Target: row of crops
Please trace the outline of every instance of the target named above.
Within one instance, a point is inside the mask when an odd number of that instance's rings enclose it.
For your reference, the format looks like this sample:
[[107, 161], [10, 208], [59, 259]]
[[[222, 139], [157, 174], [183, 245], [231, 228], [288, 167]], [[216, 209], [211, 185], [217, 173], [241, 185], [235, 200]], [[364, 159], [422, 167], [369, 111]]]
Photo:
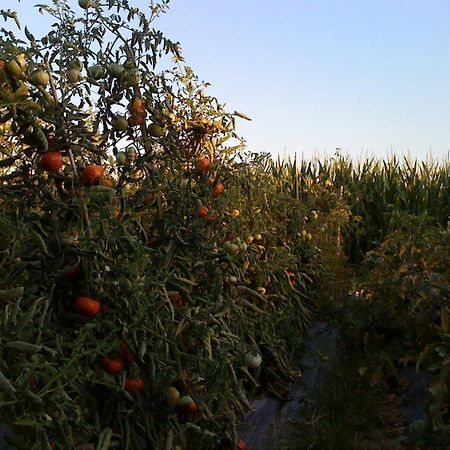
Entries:
[[[54, 28], [43, 38], [13, 28], [18, 19], [10, 10], [1, 12], [12, 28], [0, 30], [0, 257], [0, 420], [13, 430], [8, 439], [17, 449], [70, 449], [89, 443], [95, 448], [222, 449], [246, 448], [235, 427], [253, 397], [264, 392], [284, 399], [291, 380], [297, 375], [303, 337], [311, 322], [343, 304], [351, 308], [347, 315], [361, 342], [389, 317], [398, 335], [408, 337], [410, 355], [430, 370], [438, 403], [430, 403], [430, 423], [423, 426], [442, 430], [446, 420], [448, 380], [448, 254], [449, 164], [432, 166], [371, 161], [357, 166], [340, 156], [325, 162], [273, 162], [268, 156], [243, 152], [243, 143], [235, 131], [235, 121], [248, 119], [243, 113], [228, 113], [216, 98], [210, 97], [189, 68], [182, 68], [180, 47], [152, 28], [152, 23], [167, 7], [167, 1], [152, 6], [150, 18], [123, 0], [110, 0], [102, 4], [83, 0], [75, 10], [62, 1], [38, 8], [55, 19]], [[366, 267], [358, 280], [359, 303], [345, 303], [352, 282], [349, 267]], [[157, 64], [166, 54], [173, 58], [174, 69], [157, 72]], [[387, 369], [374, 358], [374, 371]], [[388, 353], [395, 367], [397, 354]]]

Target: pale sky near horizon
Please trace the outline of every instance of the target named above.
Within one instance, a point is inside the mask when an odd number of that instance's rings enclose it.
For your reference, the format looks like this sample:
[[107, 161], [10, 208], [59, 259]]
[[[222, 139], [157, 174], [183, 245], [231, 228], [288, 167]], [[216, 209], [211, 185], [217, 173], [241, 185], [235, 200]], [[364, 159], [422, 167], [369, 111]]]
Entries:
[[[274, 155], [303, 154], [308, 157], [317, 154], [333, 154], [336, 146], [353, 156], [366, 154], [384, 157], [392, 153], [408, 153], [413, 157], [424, 160], [429, 150], [436, 159], [448, 156], [450, 147], [450, 0], [172, 0], [169, 12], [153, 23], [172, 40], [180, 41], [186, 62], [201, 79], [212, 83], [208, 92], [226, 103], [230, 111], [238, 110], [252, 117], [252, 122], [239, 121], [238, 131], [246, 140], [250, 151], [268, 151]], [[17, 10], [22, 22], [32, 30], [43, 31], [46, 21], [31, 6], [46, 0], [1, 0], [0, 7]], [[131, 3], [145, 10], [150, 0], [130, 0]]]

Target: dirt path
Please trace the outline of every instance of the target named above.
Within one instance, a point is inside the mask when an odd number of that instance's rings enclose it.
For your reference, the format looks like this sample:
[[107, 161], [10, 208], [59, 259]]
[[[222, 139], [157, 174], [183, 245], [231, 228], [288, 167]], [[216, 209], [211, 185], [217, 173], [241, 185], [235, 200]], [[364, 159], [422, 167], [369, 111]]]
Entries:
[[[311, 327], [301, 363], [302, 375], [291, 384], [289, 400], [285, 402], [266, 396], [256, 399], [251, 403], [253, 410], [245, 415], [242, 423], [239, 428], [239, 435], [247, 444], [248, 450], [296, 450], [303, 448], [302, 421], [308, 415], [313, 405], [311, 399], [315, 398], [323, 386], [327, 375], [334, 368], [343, 363], [343, 352], [341, 348], [339, 328], [319, 321]], [[380, 442], [390, 442], [391, 448], [410, 448], [403, 446], [414, 443], [414, 437], [410, 431], [411, 424], [424, 419], [425, 385], [422, 372], [416, 372], [415, 368], [404, 368], [398, 375], [407, 387], [399, 394], [386, 393], [386, 401], [381, 411], [380, 419], [385, 422], [384, 437], [382, 428], [372, 434], [369, 429], [364, 444], [365, 450], [378, 450], [387, 448]], [[403, 424], [401, 428], [396, 429], [397, 423]], [[387, 439], [389, 434], [396, 435], [391, 439]]]
[[242, 423], [239, 428], [239, 435], [247, 444], [248, 450], [294, 450], [298, 449], [297, 443], [301, 440], [301, 431], [299, 425], [299, 419], [308, 410], [309, 398], [317, 392], [324, 380], [326, 374], [336, 362], [338, 355], [338, 344], [339, 332], [338, 328], [320, 322], [314, 324], [310, 329], [304, 355], [301, 361], [302, 375], [291, 384], [289, 399], [286, 403], [270, 397], [263, 397], [256, 399], [251, 403], [253, 410], [245, 415]]

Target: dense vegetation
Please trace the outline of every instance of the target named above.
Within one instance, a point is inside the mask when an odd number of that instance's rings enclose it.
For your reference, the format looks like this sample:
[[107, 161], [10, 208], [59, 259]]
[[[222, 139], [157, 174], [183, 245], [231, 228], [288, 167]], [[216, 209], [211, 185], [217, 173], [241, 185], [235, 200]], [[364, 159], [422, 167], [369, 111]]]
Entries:
[[[449, 166], [369, 162], [356, 167], [341, 155], [322, 163], [273, 162], [267, 155], [246, 153], [235, 131], [235, 120], [247, 118], [242, 113], [227, 113], [217, 99], [210, 97], [189, 68], [183, 68], [180, 47], [152, 28], [152, 22], [167, 8], [167, 1], [154, 6], [148, 18], [124, 0], [100, 3], [81, 0], [75, 12], [60, 0], [42, 11], [55, 17], [55, 27], [42, 38], [1, 29], [0, 64], [0, 208], [0, 417], [15, 431], [9, 438], [18, 449], [70, 448], [90, 442], [99, 448], [222, 449], [246, 448], [236, 432], [236, 422], [249, 407], [249, 398], [263, 391], [282, 398], [296, 372], [303, 334], [313, 319], [342, 309], [363, 350], [375, 352], [369, 374], [384, 374], [404, 363], [415, 362], [430, 373], [429, 421], [418, 425], [423, 433], [448, 436], [449, 332]], [[171, 54], [175, 68], [157, 72], [158, 61]], [[366, 345], [368, 334], [383, 342], [383, 353]], [[7, 20], [18, 20], [12, 11], [1, 12]], [[388, 345], [397, 338], [406, 348]]]

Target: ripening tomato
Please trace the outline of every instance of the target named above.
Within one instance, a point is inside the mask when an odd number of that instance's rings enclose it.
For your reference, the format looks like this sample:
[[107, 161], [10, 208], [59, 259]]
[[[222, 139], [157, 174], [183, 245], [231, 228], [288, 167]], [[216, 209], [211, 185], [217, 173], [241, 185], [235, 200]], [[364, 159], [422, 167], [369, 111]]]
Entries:
[[125, 390], [126, 390], [131, 393], [140, 392], [144, 390], [145, 384], [144, 380], [142, 379], [126, 379], [125, 382]]
[[103, 175], [105, 170], [102, 166], [94, 164], [89, 165], [85, 166], [83, 174], [83, 179], [87, 185], [93, 185], [99, 182]]
[[199, 208], [198, 209], [198, 216], [202, 218], [204, 218], [208, 216], [208, 212], [209, 212], [208, 208], [207, 208], [203, 206]]
[[146, 108], [143, 100], [142, 97], [135, 96], [137, 97], [134, 97], [129, 106], [129, 110], [132, 115], [143, 115], [145, 112]]
[[195, 401], [188, 395], [183, 396], [179, 399], [177, 406], [181, 412], [186, 413], [193, 413], [197, 411], [198, 407]]
[[119, 358], [112, 358], [105, 356], [103, 356], [100, 361], [100, 363], [102, 367], [105, 371], [106, 372], [113, 375], [117, 375], [120, 374], [123, 369], [123, 361]]
[[79, 297], [76, 301], [74, 305], [74, 309], [79, 313], [89, 317], [93, 317], [97, 315], [100, 311], [101, 307], [100, 303], [98, 301], [88, 297]]
[[209, 158], [207, 157], [200, 157], [197, 161], [197, 168], [203, 173], [207, 172], [210, 168], [211, 166], [211, 162]]
[[220, 181], [213, 189], [213, 194], [217, 197], [223, 193], [224, 193], [225, 190], [223, 185]]
[[148, 193], [143, 199], [143, 202], [141, 202], [145, 205], [149, 205], [154, 202], [155, 196], [153, 193]]
[[242, 439], [239, 439], [238, 444], [237, 442], [236, 450], [245, 450], [247, 449], [247, 445], [246, 444]]
[[165, 390], [165, 393], [168, 405], [170, 408], [174, 408], [178, 403], [180, 399], [180, 393], [176, 387], [172, 386], [168, 386]]
[[63, 165], [63, 161], [61, 153], [58, 150], [53, 152], [47, 152], [42, 155], [40, 159], [40, 165], [43, 170], [50, 172], [56, 171], [60, 170]]

